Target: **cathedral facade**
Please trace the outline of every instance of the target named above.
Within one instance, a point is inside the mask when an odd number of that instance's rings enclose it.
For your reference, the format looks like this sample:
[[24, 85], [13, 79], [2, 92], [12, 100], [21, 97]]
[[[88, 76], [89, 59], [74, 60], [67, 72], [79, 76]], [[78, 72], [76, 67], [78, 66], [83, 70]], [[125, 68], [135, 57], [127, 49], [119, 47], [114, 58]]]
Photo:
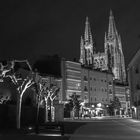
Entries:
[[105, 31], [104, 46], [104, 52], [96, 53], [95, 49], [95, 45], [93, 41], [92, 35], [89, 21], [87, 16], [85, 24], [85, 30], [84, 37], [81, 36], [80, 51], [80, 62], [82, 66], [87, 67], [94, 69], [98, 69], [102, 71], [107, 71], [112, 72], [114, 76], [114, 80], [116, 80], [120, 82], [125, 82], [126, 80], [125, 64], [124, 57], [122, 49], [121, 39], [116, 28], [115, 23], [114, 17], [112, 13], [112, 11], [110, 11], [109, 22], [108, 32], [106, 33]]

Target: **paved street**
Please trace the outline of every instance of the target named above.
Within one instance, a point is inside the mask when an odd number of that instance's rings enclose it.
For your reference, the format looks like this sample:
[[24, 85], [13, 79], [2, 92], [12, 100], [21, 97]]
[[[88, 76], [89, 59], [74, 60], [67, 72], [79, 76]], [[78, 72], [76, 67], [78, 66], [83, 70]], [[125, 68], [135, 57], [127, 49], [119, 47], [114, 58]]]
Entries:
[[87, 124], [83, 126], [82, 126], [78, 129], [75, 132], [71, 137], [70, 140], [104, 140], [139, 140], [140, 138], [140, 121], [135, 121], [131, 119], [101, 119], [99, 120], [95, 120], [91, 122], [87, 122]]
[[0, 140], [12, 140], [10, 139], [19, 140], [25, 140], [23, 139], [30, 140], [46, 140], [44, 139], [51, 140], [56, 140], [54, 139], [63, 140], [139, 140], [140, 138], [140, 121], [135, 120], [131, 119], [111, 118], [96, 118], [96, 119], [89, 120], [91, 119], [81, 120], [69, 120], [69, 122], [64, 122], [65, 126], [65, 132], [64, 136], [58, 135], [51, 135], [53, 136], [44, 133], [44, 134], [41, 133], [37, 135], [35, 134], [30, 134], [26, 135], [20, 134], [10, 134], [0, 135]]

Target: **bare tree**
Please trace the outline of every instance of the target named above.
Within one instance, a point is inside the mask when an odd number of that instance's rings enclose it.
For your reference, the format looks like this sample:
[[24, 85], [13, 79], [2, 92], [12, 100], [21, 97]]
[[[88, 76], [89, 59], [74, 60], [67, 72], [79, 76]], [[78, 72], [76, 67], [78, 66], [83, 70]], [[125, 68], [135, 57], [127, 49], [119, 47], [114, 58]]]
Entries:
[[[14, 60], [15, 61], [11, 61], [7, 63], [7, 66], [3, 66], [1, 62], [1, 67], [0, 71], [1, 70], [0, 74], [2, 81], [3, 79], [4, 78], [9, 77], [13, 83], [16, 87], [18, 95], [17, 93], [17, 116], [16, 114], [17, 120], [16, 118], [17, 122], [17, 129], [20, 129], [20, 125], [21, 111], [22, 98], [26, 90], [34, 84], [34, 73], [32, 71], [31, 66], [30, 68], [29, 64], [27, 60], [20, 61]], [[22, 68], [24, 69], [28, 68], [29, 70], [28, 74], [27, 76], [23, 78], [24, 77], [18, 77], [17, 73], [16, 73], [18, 69], [18, 68]], [[20, 62], [22, 65], [24, 66], [20, 66]], [[16, 66], [16, 71], [15, 69]], [[18, 63], [18, 67], [17, 65]]]
[[[38, 107], [39, 109], [39, 105], [41, 101], [40, 99], [42, 98], [44, 100], [45, 106], [45, 122], [49, 121], [48, 120], [48, 107], [50, 108], [51, 116], [52, 119], [52, 112], [51, 108], [53, 107], [53, 102], [57, 95], [58, 89], [60, 89], [53, 85], [51, 87], [50, 84], [48, 80], [48, 78], [43, 77], [37, 74], [36, 76], [36, 80], [35, 80], [37, 84], [39, 94], [38, 92], [38, 100], [39, 98], [38, 103]], [[48, 105], [48, 103], [50, 100], [50, 105]]]
[[53, 105], [55, 98], [56, 98], [59, 91], [59, 88], [53, 85], [52, 85], [47, 91], [49, 95], [50, 107], [49, 106], [50, 110], [50, 121], [52, 121], [52, 109], [54, 106]]

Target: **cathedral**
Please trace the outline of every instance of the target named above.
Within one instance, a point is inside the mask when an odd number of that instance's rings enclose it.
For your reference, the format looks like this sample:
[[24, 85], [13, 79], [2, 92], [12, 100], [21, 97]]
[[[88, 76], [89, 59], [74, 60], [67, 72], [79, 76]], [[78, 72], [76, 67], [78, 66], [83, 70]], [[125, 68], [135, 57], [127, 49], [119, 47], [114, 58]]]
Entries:
[[80, 50], [80, 62], [82, 66], [87, 67], [94, 69], [97, 69], [101, 71], [105, 71], [112, 72], [114, 77], [114, 80], [116, 80], [122, 83], [124, 83], [126, 80], [125, 64], [124, 57], [122, 49], [121, 38], [116, 28], [115, 23], [114, 17], [112, 11], [110, 11], [109, 22], [108, 30], [107, 34], [105, 31], [104, 44], [104, 52], [96, 53], [95, 44], [93, 41], [90, 25], [88, 18], [89, 17], [86, 17], [84, 38], [81, 35]]

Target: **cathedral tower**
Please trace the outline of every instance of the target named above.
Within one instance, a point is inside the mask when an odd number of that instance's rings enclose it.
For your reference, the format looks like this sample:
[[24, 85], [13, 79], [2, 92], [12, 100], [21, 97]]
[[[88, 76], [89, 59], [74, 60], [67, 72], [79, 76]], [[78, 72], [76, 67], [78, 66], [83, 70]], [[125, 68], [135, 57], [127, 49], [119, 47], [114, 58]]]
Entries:
[[93, 65], [93, 56], [94, 52], [93, 41], [90, 27], [90, 23], [89, 22], [88, 17], [86, 17], [85, 27], [84, 40], [81, 36], [80, 51], [81, 49], [80, 54], [80, 61], [82, 65], [90, 66]]
[[120, 35], [119, 36], [115, 25], [114, 17], [112, 13], [112, 11], [110, 11], [109, 22], [108, 32], [109, 33], [105, 34], [105, 40], [104, 45], [105, 53], [108, 57], [108, 69], [113, 72], [114, 76], [114, 79], [119, 80], [121, 82], [125, 82], [126, 80], [125, 64], [124, 57], [122, 49], [122, 47]]

